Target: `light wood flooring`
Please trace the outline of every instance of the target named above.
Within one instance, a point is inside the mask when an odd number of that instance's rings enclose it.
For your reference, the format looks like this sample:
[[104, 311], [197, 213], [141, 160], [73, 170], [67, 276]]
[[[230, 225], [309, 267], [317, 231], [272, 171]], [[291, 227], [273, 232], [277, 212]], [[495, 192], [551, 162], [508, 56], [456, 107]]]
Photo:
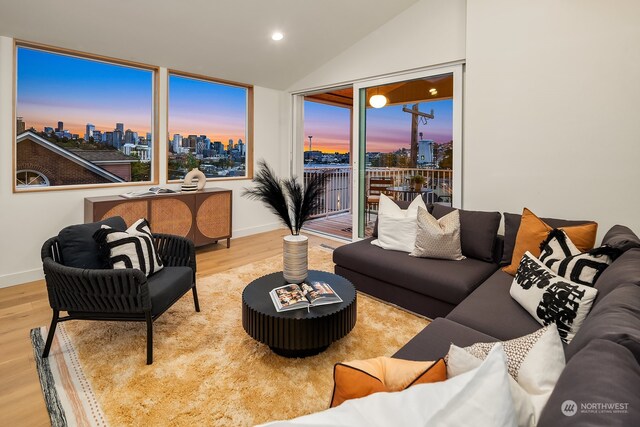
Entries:
[[[0, 426], [45, 426], [50, 425], [36, 370], [29, 333], [32, 328], [49, 324], [51, 315], [44, 280], [0, 289]], [[226, 250], [226, 244], [211, 245], [197, 250], [197, 258], [198, 278], [274, 256], [282, 253], [281, 237], [287, 234], [287, 230], [277, 230], [231, 240], [231, 248]], [[337, 247], [345, 243], [309, 235], [309, 246], [324, 243], [333, 247]]]

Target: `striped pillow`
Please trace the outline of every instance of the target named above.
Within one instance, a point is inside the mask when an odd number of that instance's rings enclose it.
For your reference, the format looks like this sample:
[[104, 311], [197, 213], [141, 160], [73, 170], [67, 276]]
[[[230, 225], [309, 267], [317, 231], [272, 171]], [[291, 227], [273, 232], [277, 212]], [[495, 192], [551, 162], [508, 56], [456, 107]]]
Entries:
[[138, 220], [125, 231], [117, 231], [108, 226], [104, 225], [94, 234], [94, 238], [98, 243], [103, 251], [108, 252], [110, 265], [115, 269], [133, 268], [141, 270], [147, 276], [154, 274], [163, 268], [162, 261], [157, 252], [154, 240], [149, 227], [147, 220], [143, 218]]
[[539, 259], [545, 266], [558, 275], [570, 280], [575, 283], [589, 286], [593, 286], [602, 272], [616, 259], [619, 254], [619, 250], [606, 245], [584, 252], [577, 248], [564, 231], [560, 229], [554, 229], [549, 234], [547, 238], [540, 246], [541, 252]]

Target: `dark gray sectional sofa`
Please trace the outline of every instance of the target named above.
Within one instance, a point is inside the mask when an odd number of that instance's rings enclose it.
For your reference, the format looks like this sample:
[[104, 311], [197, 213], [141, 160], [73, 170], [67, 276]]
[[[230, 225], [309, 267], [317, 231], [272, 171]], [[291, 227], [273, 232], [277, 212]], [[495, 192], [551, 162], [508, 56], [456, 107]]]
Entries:
[[[461, 241], [466, 261], [451, 261], [414, 258], [402, 252], [386, 251], [370, 244], [371, 238], [350, 244], [334, 250], [335, 271], [352, 281], [358, 290], [435, 319], [393, 356], [410, 360], [435, 360], [448, 352], [451, 342], [462, 347], [478, 342], [491, 342], [516, 338], [533, 332], [541, 327], [509, 294], [512, 277], [499, 269], [500, 261], [510, 260], [513, 246], [520, 219], [518, 215], [508, 214], [510, 223], [504, 238], [496, 235], [497, 225], [494, 231], [491, 260], [469, 257], [469, 240], [465, 251], [464, 238], [484, 238], [464, 232], [464, 216], [461, 210]], [[584, 426], [640, 426], [640, 239], [628, 227], [616, 226], [606, 233], [602, 243], [619, 248], [623, 253], [602, 273], [595, 286], [599, 292], [589, 315], [571, 343], [565, 347], [567, 364], [541, 416], [539, 426], [579, 425]], [[562, 414], [561, 405], [568, 400], [590, 405], [591, 413], [579, 412], [571, 418]], [[626, 408], [626, 414], [596, 408], [605, 403], [619, 403]], [[556, 227], [585, 222], [544, 219], [548, 224]], [[467, 217], [476, 219], [466, 223], [484, 226], [479, 213], [471, 213]], [[438, 218], [448, 210], [435, 207], [431, 212]]]

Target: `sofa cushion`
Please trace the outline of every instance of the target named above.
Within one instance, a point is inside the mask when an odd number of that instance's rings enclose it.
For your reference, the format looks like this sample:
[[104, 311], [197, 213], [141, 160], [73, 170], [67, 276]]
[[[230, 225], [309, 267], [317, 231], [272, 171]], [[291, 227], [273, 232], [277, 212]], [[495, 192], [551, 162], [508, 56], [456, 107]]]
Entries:
[[122, 217], [116, 216], [98, 222], [83, 224], [72, 225], [65, 228], [59, 232], [58, 237], [62, 259], [62, 263], [66, 266], [87, 269], [103, 269], [110, 268], [108, 254], [103, 254], [100, 250], [98, 243], [93, 238], [93, 234], [105, 225], [119, 231], [124, 231], [127, 227], [125, 222]]
[[540, 325], [526, 310], [511, 297], [510, 288], [513, 277], [502, 271], [497, 271], [483, 283], [470, 295], [455, 308], [446, 318], [470, 327], [488, 335], [493, 336], [501, 340], [508, 340], [529, 334], [539, 329]]
[[[462, 252], [463, 255], [488, 262], [493, 262], [493, 252], [497, 233], [501, 219], [500, 212], [491, 212], [475, 211], [459, 209], [460, 215], [460, 236]], [[439, 219], [457, 209], [447, 206], [435, 204], [432, 213], [435, 218]]]
[[[505, 224], [503, 249], [502, 256], [501, 265], [508, 265], [511, 263], [517, 235], [519, 229], [522, 216], [521, 214], [504, 213]], [[584, 220], [569, 220], [550, 218], [539, 218], [552, 228], [557, 228], [592, 223], [594, 221]]]
[[629, 349], [640, 364], [640, 286], [628, 284], [619, 287], [610, 292], [592, 311], [587, 318], [582, 327], [566, 350], [567, 359], [572, 357], [594, 339], [603, 339], [615, 342]]
[[[558, 381], [540, 417], [537, 427], [588, 426], [635, 426], [640, 417], [640, 367], [629, 350], [611, 341], [596, 339], [590, 343], [570, 360]], [[609, 409], [598, 408], [598, 405], [616, 405]]]
[[[411, 202], [399, 200], [395, 200], [391, 199], [402, 209], [407, 209], [409, 206]], [[372, 233], [372, 237], [378, 237], [378, 231], [379, 219], [376, 217]], [[425, 202], [427, 211], [432, 214], [433, 208], [433, 204], [427, 204], [424, 196], [423, 195], [423, 199]]]
[[469, 295], [481, 282], [492, 274], [497, 268], [497, 264], [488, 263], [471, 258], [458, 261], [436, 259], [414, 258], [403, 252], [385, 250], [370, 244], [372, 239], [366, 239], [337, 248], [333, 253], [333, 260], [336, 264], [388, 283], [453, 304], [457, 304]]
[[[519, 229], [516, 238], [510, 265], [503, 267], [503, 271], [515, 276], [521, 257], [528, 251], [536, 257], [540, 255], [541, 245], [547, 240], [549, 233], [554, 229], [528, 209], [524, 208]], [[585, 252], [593, 248], [596, 239], [597, 227], [597, 223], [588, 223], [588, 224], [565, 227], [562, 228], [581, 252]]]
[[148, 278], [149, 293], [152, 304], [152, 315], [157, 315], [162, 313], [167, 309], [184, 294], [191, 289], [193, 282], [193, 270], [189, 267], [166, 267]]
[[615, 225], [604, 235], [602, 242], [603, 245], [607, 245], [618, 249], [622, 252], [625, 252], [630, 249], [636, 248], [640, 248], [640, 238], [628, 227], [620, 225]]
[[625, 283], [634, 284], [640, 287], [640, 249], [631, 249], [624, 253], [611, 264], [601, 275], [595, 285], [595, 288], [599, 291], [594, 304], [598, 304], [605, 296], [620, 285]]
[[392, 356], [395, 358], [422, 361], [436, 360], [441, 357], [443, 357], [447, 354], [452, 343], [458, 346], [463, 347], [480, 342], [497, 342], [496, 338], [487, 335], [465, 326], [444, 318], [437, 318], [428, 325], [397, 352]]

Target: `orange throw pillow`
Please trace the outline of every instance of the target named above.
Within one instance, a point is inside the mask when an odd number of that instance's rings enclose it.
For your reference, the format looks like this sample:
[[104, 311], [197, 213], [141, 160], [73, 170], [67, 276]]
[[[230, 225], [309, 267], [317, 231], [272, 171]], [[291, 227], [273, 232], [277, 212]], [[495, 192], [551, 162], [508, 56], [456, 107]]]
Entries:
[[334, 366], [334, 389], [331, 403], [331, 407], [337, 406], [347, 400], [364, 397], [377, 392], [393, 392], [403, 390], [413, 385], [443, 381], [447, 379], [446, 366], [443, 359], [425, 362], [410, 361], [385, 357], [339, 363]]
[[[540, 245], [547, 237], [552, 228], [528, 209], [524, 208], [520, 225], [516, 238], [511, 264], [501, 269], [514, 277], [523, 254], [528, 251], [535, 257], [539, 257], [541, 252]], [[597, 231], [597, 223], [587, 223], [573, 226], [560, 227], [581, 251], [586, 252], [594, 247]]]

